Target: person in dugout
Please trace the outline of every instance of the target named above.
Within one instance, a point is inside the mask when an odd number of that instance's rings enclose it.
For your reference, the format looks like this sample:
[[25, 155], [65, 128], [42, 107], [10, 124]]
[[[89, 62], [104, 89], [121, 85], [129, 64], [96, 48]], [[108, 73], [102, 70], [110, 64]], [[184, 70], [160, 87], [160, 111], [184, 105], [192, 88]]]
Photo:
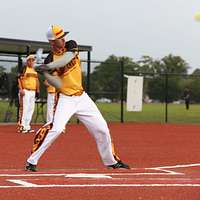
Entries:
[[18, 132], [23, 133], [31, 133], [35, 131], [31, 128], [31, 127], [30, 123], [34, 112], [35, 104], [35, 99], [38, 97], [39, 93], [39, 83], [38, 74], [33, 67], [34, 65], [35, 60], [35, 56], [33, 55], [29, 55], [26, 59], [26, 64], [23, 69], [23, 73], [19, 74], [18, 80], [19, 96], [19, 111], [18, 128]]

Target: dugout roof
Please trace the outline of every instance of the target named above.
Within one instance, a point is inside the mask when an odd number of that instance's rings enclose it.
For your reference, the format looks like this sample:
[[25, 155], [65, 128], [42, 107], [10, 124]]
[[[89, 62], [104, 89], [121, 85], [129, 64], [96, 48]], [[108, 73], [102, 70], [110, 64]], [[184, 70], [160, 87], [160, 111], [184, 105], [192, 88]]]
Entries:
[[[34, 54], [37, 50], [39, 48], [43, 48], [44, 52], [44, 53], [48, 53], [50, 49], [50, 46], [48, 42], [37, 41], [27, 40], [16, 39], [4, 38], [0, 38], [0, 54], [6, 54], [17, 55], [21, 55]], [[78, 45], [79, 49], [79, 51], [84, 52], [88, 52], [92, 51], [92, 46], [80, 45]]]

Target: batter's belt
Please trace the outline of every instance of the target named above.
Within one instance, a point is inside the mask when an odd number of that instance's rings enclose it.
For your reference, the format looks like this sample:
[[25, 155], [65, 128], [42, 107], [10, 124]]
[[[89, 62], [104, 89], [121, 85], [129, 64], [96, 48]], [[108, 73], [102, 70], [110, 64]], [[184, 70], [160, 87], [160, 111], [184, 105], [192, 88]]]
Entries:
[[36, 89], [30, 89], [24, 88], [25, 90], [32, 91], [36, 91]]
[[66, 95], [69, 96], [81, 96], [82, 95], [84, 91], [79, 91], [71, 95]]

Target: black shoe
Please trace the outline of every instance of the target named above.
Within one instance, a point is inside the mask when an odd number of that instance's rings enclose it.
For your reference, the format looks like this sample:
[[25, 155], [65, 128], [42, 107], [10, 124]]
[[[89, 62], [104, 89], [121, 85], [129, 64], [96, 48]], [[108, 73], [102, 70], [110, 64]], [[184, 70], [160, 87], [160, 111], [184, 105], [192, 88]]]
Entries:
[[126, 169], [130, 169], [129, 165], [126, 164], [121, 161], [118, 161], [116, 164], [107, 166], [108, 169], [117, 169], [121, 168]]
[[35, 131], [36, 130], [30, 129], [29, 128], [28, 133], [34, 133]]
[[27, 171], [31, 171], [36, 172], [37, 171], [36, 168], [37, 166], [27, 162], [25, 169]]

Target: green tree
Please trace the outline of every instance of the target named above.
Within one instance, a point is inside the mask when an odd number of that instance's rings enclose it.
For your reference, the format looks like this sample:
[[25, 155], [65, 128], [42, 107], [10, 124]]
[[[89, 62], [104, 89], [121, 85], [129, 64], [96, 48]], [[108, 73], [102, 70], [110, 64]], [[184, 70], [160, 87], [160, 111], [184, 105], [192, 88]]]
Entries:
[[4, 73], [6, 70], [6, 68], [2, 66], [0, 66], [0, 74]]
[[97, 66], [96, 67], [91, 75], [91, 93], [93, 93], [95, 98], [99, 98], [104, 97], [114, 100], [118, 100], [120, 99], [121, 81], [121, 70], [120, 68], [122, 60], [124, 64], [124, 73], [127, 74], [135, 72], [138, 68], [139, 67], [137, 63], [133, 62], [132, 58], [126, 57], [117, 57], [113, 55], [111, 55], [105, 61], [101, 63]]
[[188, 88], [190, 89], [191, 93], [191, 101], [196, 102], [194, 103], [199, 103], [200, 101], [200, 69], [196, 69], [191, 75], [190, 79], [184, 84], [183, 83], [183, 88], [187, 87]]
[[148, 88], [148, 93], [150, 97], [150, 98], [160, 100], [161, 102], [165, 101], [166, 91], [166, 74], [168, 74], [168, 102], [172, 102], [172, 101], [180, 99], [180, 96], [182, 92], [182, 89], [180, 85], [181, 78], [182, 74], [187, 74], [187, 71], [189, 67], [187, 63], [179, 56], [174, 56], [170, 54], [170, 55], [166, 56], [159, 61], [156, 61], [152, 63], [154, 70], [156, 73], [153, 78], [149, 81]]
[[[124, 74], [131, 75], [142, 75], [145, 77], [144, 88], [144, 94], [146, 94], [151, 98], [156, 100], [165, 101], [166, 91], [166, 78], [165, 74], [168, 74], [168, 101], [170, 102], [179, 99], [182, 92], [181, 81], [181, 74], [187, 74], [189, 66], [180, 56], [174, 56], [170, 54], [164, 57], [160, 60], [158, 59], [154, 59], [149, 56], [143, 56], [138, 62], [134, 62], [132, 58], [126, 57], [118, 57], [114, 55], [109, 56], [105, 61], [101, 63], [96, 67], [91, 75], [90, 91], [95, 99], [98, 98], [105, 97], [109, 98], [113, 100], [115, 99], [120, 100], [121, 80], [121, 74], [120, 67], [122, 60], [124, 64]], [[126, 94], [126, 83], [124, 86], [124, 91]]]

